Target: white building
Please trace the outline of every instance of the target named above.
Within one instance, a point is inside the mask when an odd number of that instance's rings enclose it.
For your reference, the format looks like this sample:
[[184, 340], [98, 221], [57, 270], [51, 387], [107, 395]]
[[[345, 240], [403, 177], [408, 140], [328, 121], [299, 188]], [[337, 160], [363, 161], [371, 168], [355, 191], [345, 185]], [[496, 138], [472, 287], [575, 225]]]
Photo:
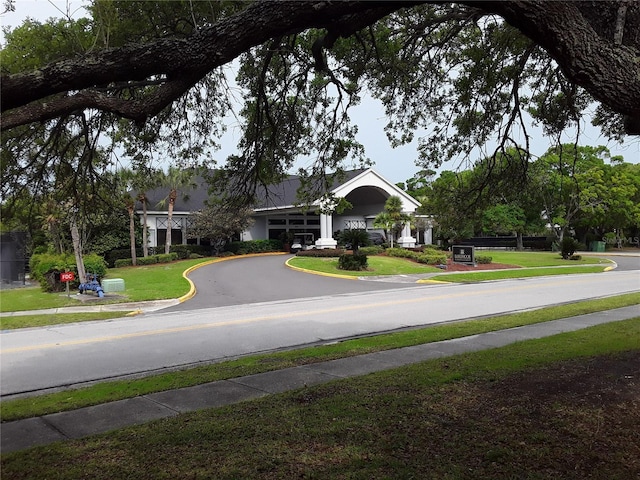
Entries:
[[[333, 234], [337, 231], [357, 228], [369, 231], [382, 231], [373, 227], [373, 222], [376, 215], [383, 211], [386, 200], [392, 195], [401, 198], [404, 213], [414, 214], [420, 204], [412, 197], [385, 179], [372, 169], [347, 171], [345, 181], [333, 188], [331, 192], [335, 198], [345, 198], [353, 207], [341, 213], [324, 214], [319, 212], [326, 210], [317, 200], [306, 211], [296, 204], [296, 193], [300, 183], [300, 177], [290, 176], [279, 184], [269, 187], [269, 193], [254, 211], [254, 224], [241, 235], [241, 240], [280, 239], [283, 232], [304, 233], [313, 238], [316, 248], [335, 248], [337, 244]], [[172, 220], [172, 244], [198, 243], [198, 239], [188, 238], [187, 230], [190, 214], [202, 208], [208, 196], [208, 186], [200, 179], [197, 189], [187, 191], [189, 197], [183, 198], [179, 195], [175, 205]], [[167, 232], [167, 210], [158, 210], [157, 205], [167, 194], [166, 189], [157, 189], [147, 193], [148, 198], [147, 225], [149, 236], [149, 246], [154, 247], [164, 245]], [[399, 246], [412, 247], [416, 246], [416, 240], [411, 233], [411, 226], [406, 224], [397, 242]], [[432, 243], [432, 226], [427, 221], [427, 228], [417, 234], [424, 243]], [[142, 215], [141, 208], [137, 213]]]

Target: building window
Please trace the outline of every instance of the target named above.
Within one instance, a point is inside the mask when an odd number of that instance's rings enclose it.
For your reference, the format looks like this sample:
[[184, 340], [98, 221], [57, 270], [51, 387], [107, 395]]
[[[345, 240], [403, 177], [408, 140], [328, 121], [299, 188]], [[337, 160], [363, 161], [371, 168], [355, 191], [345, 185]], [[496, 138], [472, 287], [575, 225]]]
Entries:
[[366, 229], [366, 221], [362, 220], [346, 220], [344, 223], [345, 227], [343, 227], [347, 230], [358, 229]]

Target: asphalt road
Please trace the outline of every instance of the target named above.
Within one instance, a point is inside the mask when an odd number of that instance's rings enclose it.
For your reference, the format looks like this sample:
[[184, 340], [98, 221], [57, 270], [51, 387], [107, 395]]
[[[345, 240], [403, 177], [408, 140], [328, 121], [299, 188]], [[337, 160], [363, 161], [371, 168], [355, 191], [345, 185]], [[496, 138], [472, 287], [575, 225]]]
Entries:
[[338, 279], [311, 275], [286, 269], [282, 264], [285, 256], [240, 259], [216, 264], [195, 271], [191, 277], [199, 287], [199, 294], [175, 311], [167, 310], [131, 318], [1, 332], [0, 394], [5, 398], [13, 395], [28, 394], [116, 378], [146, 374], [217, 361], [253, 353], [304, 345], [337, 341], [356, 336], [487, 315], [491, 315], [640, 290], [640, 271], [631, 269], [602, 273], [513, 280], [467, 285], [413, 285]]
[[[299, 299], [314, 296], [336, 295], [346, 293], [358, 293], [394, 289], [408, 285], [400, 285], [396, 282], [370, 282], [308, 274], [288, 268], [285, 264], [290, 255], [275, 255], [273, 256], [239, 258], [212, 264], [194, 270], [189, 276], [196, 286], [197, 292], [195, 297], [179, 305], [162, 310], [166, 312], [175, 311], [187, 311], [206, 308], [273, 301]], [[420, 286], [414, 283], [414, 287]]]

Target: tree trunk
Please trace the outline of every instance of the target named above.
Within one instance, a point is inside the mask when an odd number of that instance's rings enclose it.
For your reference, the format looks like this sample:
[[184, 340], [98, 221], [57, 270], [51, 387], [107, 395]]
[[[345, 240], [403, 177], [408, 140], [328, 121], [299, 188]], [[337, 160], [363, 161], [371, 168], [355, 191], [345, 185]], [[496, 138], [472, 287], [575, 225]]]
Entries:
[[523, 235], [521, 232], [517, 232], [519, 233], [516, 233], [516, 250], [518, 251], [522, 251], [524, 250], [523, 241]]
[[143, 257], [148, 257], [148, 244], [147, 221], [147, 214], [146, 195], [141, 197], [143, 209], [143, 228], [142, 232], [143, 238]]
[[171, 245], [172, 219], [173, 211], [177, 196], [177, 190], [171, 190], [169, 197], [168, 213], [167, 222], [167, 230], [165, 248], [165, 254], [169, 254]]
[[86, 274], [82, 254], [82, 246], [79, 232], [76, 220], [75, 214], [72, 214], [70, 222], [70, 227], [72, 239], [74, 253], [76, 261], [76, 265], [79, 279], [80, 283], [86, 283]]
[[134, 267], [137, 263], [136, 253], [135, 234], [135, 219], [134, 206], [130, 205], [128, 208], [129, 218], [130, 241], [131, 255], [132, 264]]

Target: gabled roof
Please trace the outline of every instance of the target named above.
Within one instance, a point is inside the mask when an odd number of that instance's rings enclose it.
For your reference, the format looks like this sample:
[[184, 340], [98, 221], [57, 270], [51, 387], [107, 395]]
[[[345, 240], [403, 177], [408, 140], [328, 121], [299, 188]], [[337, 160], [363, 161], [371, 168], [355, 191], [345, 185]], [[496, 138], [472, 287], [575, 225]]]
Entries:
[[[301, 185], [301, 177], [294, 175], [289, 175], [284, 180], [277, 184], [269, 186], [267, 190], [261, 189], [257, 190], [258, 200], [256, 210], [267, 210], [289, 208], [294, 208], [298, 202], [297, 193]], [[174, 212], [194, 212], [203, 208], [206, 200], [210, 197], [208, 184], [203, 177], [197, 176], [194, 180], [197, 187], [193, 189], [188, 188], [180, 190], [174, 208]], [[160, 187], [147, 192], [148, 203], [147, 208], [151, 211], [167, 211], [167, 206], [160, 207], [159, 203], [166, 199], [169, 193], [169, 189]], [[334, 181], [334, 190], [341, 185], [343, 185], [364, 172], [364, 168], [345, 172], [342, 182]], [[138, 204], [136, 209], [141, 210], [142, 206]]]
[[[337, 197], [345, 197], [356, 190], [366, 194], [366, 190], [357, 190], [363, 188], [373, 188], [387, 195], [395, 195], [401, 198], [405, 211], [413, 211], [420, 205], [418, 201], [395, 185], [389, 182], [372, 169], [359, 169], [346, 172], [340, 180], [334, 179], [334, 184], [331, 192]], [[301, 177], [291, 174], [279, 183], [268, 187], [268, 189], [259, 189], [257, 193], [258, 197], [256, 212], [266, 212], [275, 210], [292, 209], [297, 207], [298, 202], [297, 192], [301, 185]], [[206, 200], [210, 197], [208, 184], [202, 176], [194, 179], [197, 188], [187, 188], [180, 191], [173, 211], [177, 213], [195, 212], [203, 208]], [[167, 188], [157, 188], [147, 192], [148, 202], [147, 209], [151, 212], [161, 212], [167, 210], [167, 206], [160, 207], [159, 203], [166, 199], [169, 192]], [[143, 207], [138, 204], [138, 211]]]

